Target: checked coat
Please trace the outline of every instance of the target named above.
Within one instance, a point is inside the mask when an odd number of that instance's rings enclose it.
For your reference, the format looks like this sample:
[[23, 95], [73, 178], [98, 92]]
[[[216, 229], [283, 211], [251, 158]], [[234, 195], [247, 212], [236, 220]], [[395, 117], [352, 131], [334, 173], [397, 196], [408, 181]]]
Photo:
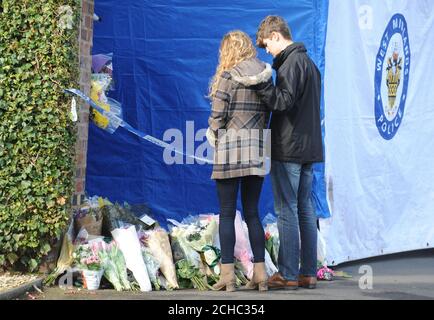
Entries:
[[208, 120], [209, 128], [207, 134], [210, 144], [215, 147], [212, 179], [225, 179], [252, 175], [265, 176], [268, 172], [266, 157], [269, 157], [271, 142], [271, 133], [267, 135], [267, 130], [269, 118], [269, 113], [254, 90], [248, 87], [256, 84], [268, 81], [272, 76], [271, 66], [254, 57], [241, 62], [230, 70], [223, 73], [218, 81], [217, 90], [211, 101], [212, 109]]

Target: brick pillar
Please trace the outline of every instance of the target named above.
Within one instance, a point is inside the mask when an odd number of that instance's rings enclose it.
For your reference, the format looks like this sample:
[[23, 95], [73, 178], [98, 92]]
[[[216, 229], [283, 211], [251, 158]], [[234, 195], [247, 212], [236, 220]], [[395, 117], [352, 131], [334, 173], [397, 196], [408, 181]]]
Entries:
[[[79, 47], [80, 53], [79, 57], [80, 77], [79, 82], [81, 91], [90, 97], [90, 87], [91, 67], [92, 59], [91, 54], [93, 42], [93, 26], [94, 0], [81, 0], [81, 16], [79, 36]], [[73, 207], [78, 206], [83, 202], [84, 198], [87, 155], [88, 130], [89, 118], [89, 105], [85, 104], [77, 99], [78, 111], [77, 140], [75, 148], [76, 153], [75, 164], [75, 190], [73, 196], [72, 203]]]

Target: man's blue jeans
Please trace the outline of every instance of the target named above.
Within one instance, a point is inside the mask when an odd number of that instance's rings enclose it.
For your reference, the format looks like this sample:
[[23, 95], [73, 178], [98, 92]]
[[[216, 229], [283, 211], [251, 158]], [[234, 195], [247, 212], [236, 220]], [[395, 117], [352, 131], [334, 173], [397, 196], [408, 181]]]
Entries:
[[280, 242], [278, 257], [278, 269], [282, 276], [287, 280], [298, 280], [298, 275], [311, 276], [316, 277], [317, 265], [317, 231], [316, 216], [314, 212], [311, 199], [312, 181], [313, 177], [312, 168], [312, 164], [300, 164], [288, 162], [283, 162], [272, 160], [271, 169], [271, 175], [274, 198], [274, 207], [278, 218], [277, 222]]

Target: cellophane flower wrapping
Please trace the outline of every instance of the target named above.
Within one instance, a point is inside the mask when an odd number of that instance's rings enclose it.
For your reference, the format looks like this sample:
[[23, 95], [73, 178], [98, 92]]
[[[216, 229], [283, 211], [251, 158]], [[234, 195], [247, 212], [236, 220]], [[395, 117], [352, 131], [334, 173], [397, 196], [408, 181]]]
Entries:
[[149, 277], [156, 290], [160, 290], [162, 286], [160, 280], [159, 274], [160, 264], [156, 258], [153, 255], [149, 249], [149, 248], [142, 246], [142, 253], [144, 261], [146, 265]]
[[[217, 222], [212, 216], [201, 216], [199, 217], [186, 219], [181, 223], [174, 221], [175, 226], [171, 230], [172, 247], [177, 258], [176, 267], [178, 279], [182, 288], [191, 286], [186, 279], [190, 279], [193, 283], [193, 287], [203, 290], [210, 289], [207, 278], [209, 276], [211, 281], [215, 281], [216, 276], [207, 265], [204, 256], [204, 251], [206, 247], [213, 244], [215, 234], [217, 233]], [[189, 268], [192, 270], [193, 274], [185, 272]], [[185, 276], [191, 276], [188, 278]]]
[[187, 235], [188, 237], [190, 231], [186, 228], [174, 226], [171, 232], [172, 243], [176, 243], [176, 244], [182, 252], [184, 259], [188, 261], [190, 264], [196, 268], [200, 268], [201, 259], [199, 253], [190, 246], [187, 240]]
[[187, 239], [188, 243], [192, 248], [198, 252], [203, 252], [204, 247], [213, 245], [214, 239], [218, 229], [218, 225], [216, 220], [212, 217], [207, 217], [201, 216], [195, 224], [189, 225], [187, 229], [188, 230]]
[[58, 277], [68, 269], [72, 264], [74, 260], [73, 254], [74, 250], [74, 244], [73, 246], [74, 236], [74, 229], [73, 220], [71, 220], [68, 229], [63, 238], [62, 245], [60, 253], [55, 270], [44, 280], [44, 284], [47, 286], [53, 285]]
[[152, 287], [147, 270], [145, 263], [142, 256], [141, 247], [138, 236], [136, 230], [134, 226], [131, 226], [127, 228], [118, 228], [110, 232], [124, 255], [127, 267], [133, 274], [135, 279], [138, 283], [142, 292], [152, 291]]
[[249, 279], [251, 279], [253, 275], [253, 255], [250, 244], [247, 231], [247, 227], [246, 223], [242, 220], [241, 213], [237, 210], [235, 221], [236, 243], [235, 242], [234, 254], [235, 258], [239, 260], [241, 268], [245, 276]]
[[175, 266], [168, 234], [163, 228], [157, 228], [153, 230], [148, 230], [143, 232], [142, 242], [146, 247], [151, 255], [157, 260], [160, 266], [160, 269], [167, 281], [169, 289], [175, 289], [179, 288], [177, 280]]

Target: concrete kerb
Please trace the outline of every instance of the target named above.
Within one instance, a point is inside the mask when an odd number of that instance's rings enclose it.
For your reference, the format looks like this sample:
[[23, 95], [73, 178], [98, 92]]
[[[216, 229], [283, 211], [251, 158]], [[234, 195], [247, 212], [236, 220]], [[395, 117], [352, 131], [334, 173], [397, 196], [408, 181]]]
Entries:
[[44, 277], [40, 277], [40, 278], [15, 288], [10, 289], [2, 292], [0, 292], [0, 300], [12, 300], [24, 295], [28, 292], [31, 292], [36, 291], [34, 287], [35, 286], [41, 289], [42, 290], [43, 283]]

